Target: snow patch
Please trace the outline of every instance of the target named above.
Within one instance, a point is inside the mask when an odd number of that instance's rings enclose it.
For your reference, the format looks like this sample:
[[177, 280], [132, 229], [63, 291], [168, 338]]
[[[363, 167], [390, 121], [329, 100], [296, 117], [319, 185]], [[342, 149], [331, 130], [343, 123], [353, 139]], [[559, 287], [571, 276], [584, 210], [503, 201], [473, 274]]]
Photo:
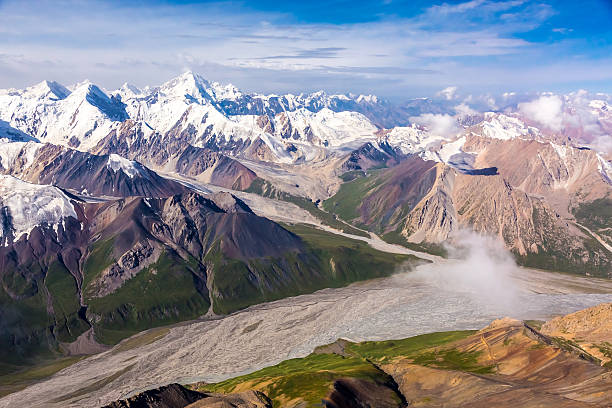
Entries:
[[110, 154], [107, 164], [107, 167], [111, 169], [116, 172], [121, 171], [127, 175], [132, 178], [141, 174], [139, 167], [141, 166], [138, 163], [124, 158], [116, 154]]
[[398, 148], [404, 154], [417, 154], [426, 160], [430, 160], [438, 156], [434, 153], [446, 139], [438, 135], [434, 135], [419, 128], [415, 125], [408, 127], [396, 127], [385, 136], [387, 142], [390, 146]]
[[600, 154], [597, 154], [598, 164], [598, 169], [602, 176], [606, 182], [612, 185], [612, 164], [608, 161], [603, 158]]
[[564, 162], [567, 155], [567, 147], [565, 146], [556, 144], [551, 142], [550, 144], [554, 149], [560, 158], [561, 158]]
[[40, 185], [28, 183], [11, 176], [0, 175], [0, 200], [2, 211], [3, 224], [8, 227], [0, 229], [0, 245], [7, 245], [11, 240], [16, 241], [24, 234], [28, 234], [36, 227], [41, 225], [56, 226], [68, 217], [78, 218], [70, 199], [58, 188], [48, 185]]
[[1, 138], [0, 141], [0, 165], [5, 169], [17, 170], [17, 158], [23, 160], [23, 165], [19, 167], [24, 169], [29, 168], [34, 162], [36, 155], [42, 144], [34, 142], [15, 142], [5, 138]]
[[482, 136], [495, 139], [508, 140], [516, 138], [531, 139], [539, 137], [540, 133], [538, 129], [526, 126], [520, 119], [502, 114], [498, 114], [491, 112], [487, 112], [485, 115], [485, 121], [481, 123]]
[[442, 147], [439, 152], [440, 159], [445, 163], [451, 162], [453, 157], [458, 156], [464, 155], [462, 148], [466, 141], [466, 137], [464, 136], [452, 142], [445, 143]]

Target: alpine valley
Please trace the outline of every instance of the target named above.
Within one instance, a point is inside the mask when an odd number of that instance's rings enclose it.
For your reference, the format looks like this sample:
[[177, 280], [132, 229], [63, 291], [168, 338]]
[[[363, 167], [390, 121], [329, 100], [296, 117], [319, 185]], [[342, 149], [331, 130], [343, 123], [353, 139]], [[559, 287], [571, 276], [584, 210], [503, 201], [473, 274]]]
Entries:
[[[261, 324], [245, 320], [267, 305], [277, 333], [292, 329], [290, 315], [297, 309], [309, 310], [308, 296], [353, 296], [351, 290], [391, 281], [395, 274], [453, 262], [472, 235], [493, 239], [497, 253], [509, 254], [510, 262], [558, 282], [531, 292], [566, 295], [585, 282], [599, 282], [591, 294], [609, 293], [612, 267], [612, 156], [593, 137], [612, 133], [612, 96], [582, 92], [537, 96], [562, 101], [561, 123], [545, 123], [524, 109], [527, 102], [509, 99], [480, 109], [450, 98], [423, 98], [395, 104], [372, 95], [332, 95], [325, 93], [270, 95], [248, 93], [187, 72], [159, 86], [140, 89], [128, 84], [111, 92], [86, 81], [69, 87], [47, 80], [29, 88], [0, 90], [0, 393], [10, 405], [21, 391], [34, 406], [187, 406], [312, 406], [308, 399], [292, 400], [293, 391], [274, 398], [292, 379], [285, 378], [292, 365], [347, 370], [346, 376], [329, 382], [328, 407], [402, 406], [407, 391], [427, 399], [417, 375], [431, 376], [445, 393], [452, 382], [442, 370], [451, 367], [483, 390], [493, 405], [506, 385], [493, 375], [484, 379], [475, 374], [507, 375], [517, 363], [507, 354], [509, 338], [517, 352], [553, 362], [550, 376], [566, 367], [580, 371], [582, 385], [594, 378], [610, 387], [601, 367], [585, 369], [579, 346], [564, 341], [564, 354], [558, 354], [557, 320], [540, 330], [531, 324], [506, 319], [478, 332], [455, 332], [434, 336], [435, 350], [403, 340], [399, 346], [341, 341], [309, 355], [315, 347], [335, 341], [337, 337], [317, 339], [318, 345], [287, 336], [287, 348], [304, 345], [296, 359], [253, 375], [220, 382], [280, 362], [287, 349], [205, 379], [186, 364], [182, 373], [170, 371], [153, 381], [125, 382], [131, 388], [119, 390], [114, 382], [137, 371], [129, 351], [154, 344], [168, 334], [203, 324], [195, 339], [221, 329], [228, 341], [258, 330]], [[64, 394], [34, 397], [33, 384], [61, 369], [80, 367], [62, 387]], [[517, 395], [528, 374], [514, 372], [503, 378]], [[462, 325], [481, 329], [497, 316], [485, 314]], [[569, 313], [603, 299], [586, 297], [565, 311]], [[570, 392], [555, 385], [550, 401], [566, 398]], [[378, 395], [383, 402], [356, 403], [358, 395]], [[602, 338], [598, 356], [597, 363], [611, 359]], [[312, 310], [301, 320], [316, 322], [324, 310]], [[208, 391], [244, 393], [232, 396], [201, 397]], [[134, 398], [131, 394], [163, 384], [165, 388]], [[480, 349], [484, 338], [492, 338], [495, 351]], [[228, 318], [242, 319], [232, 330], [222, 327]], [[102, 376], [103, 359], [118, 369]], [[448, 401], [473, 401], [448, 391]], [[349, 313], [350, 307], [336, 304], [338, 314]], [[192, 390], [166, 383], [193, 383]], [[283, 387], [269, 385], [273, 376]], [[388, 360], [398, 355], [411, 361]]]

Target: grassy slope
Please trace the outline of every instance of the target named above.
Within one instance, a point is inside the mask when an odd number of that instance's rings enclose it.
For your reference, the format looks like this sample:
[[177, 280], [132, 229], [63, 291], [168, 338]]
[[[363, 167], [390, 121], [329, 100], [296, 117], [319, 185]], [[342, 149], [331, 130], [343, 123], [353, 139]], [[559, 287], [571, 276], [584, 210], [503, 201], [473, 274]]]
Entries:
[[354, 222], [359, 216], [358, 210], [364, 197], [373, 191], [377, 187], [382, 184], [384, 180], [379, 177], [381, 170], [369, 171], [365, 177], [356, 177], [342, 184], [338, 192], [333, 196], [323, 202], [323, 207], [328, 211], [337, 215], [344, 220], [348, 222]]
[[406, 238], [397, 231], [392, 231], [380, 236], [386, 242], [403, 246], [416, 251], [428, 253], [434, 255], [440, 256], [446, 258], [448, 257], [448, 251], [443, 245], [424, 242], [420, 243], [409, 242]]
[[[327, 200], [323, 202], [323, 207], [331, 213], [336, 215], [347, 222], [355, 223], [359, 216], [358, 210], [364, 197], [373, 191], [384, 182], [383, 169], [374, 170], [370, 169], [367, 174], [361, 171], [347, 172], [340, 177], [345, 181], [341, 186], [338, 192]], [[380, 238], [389, 243], [401, 245], [410, 249], [444, 257], [447, 257], [447, 252], [442, 245], [423, 243], [419, 244], [410, 242], [397, 231], [392, 231], [382, 235]], [[363, 228], [368, 229], [366, 225], [358, 225]]]
[[[49, 265], [45, 274], [38, 263], [30, 265], [32, 279], [27, 279], [18, 271], [7, 271], [4, 284], [14, 293], [23, 298], [17, 299], [12, 298], [0, 287], [0, 324], [3, 328], [0, 332], [0, 372], [14, 371], [33, 364], [38, 364], [41, 359], [47, 359], [59, 356], [58, 343], [73, 341], [89, 327], [79, 316], [80, 305], [78, 298], [77, 284], [74, 278], [60, 262], [56, 261]], [[48, 311], [47, 305], [51, 306]]]
[[[192, 266], [180, 258], [164, 252], [156, 263], [142, 270], [113, 293], [103, 297], [96, 297], [86, 296], [86, 302], [88, 306], [88, 318], [93, 322], [98, 340], [106, 344], [113, 344], [140, 331], [185, 320], [193, 319], [205, 314], [209, 307], [209, 301], [207, 296], [198, 291], [197, 279], [193, 271]], [[88, 287], [83, 290], [88, 294]]]
[[306, 358], [287, 360], [275, 366], [266, 368], [251, 374], [208, 386], [203, 387], [204, 391], [225, 392], [225, 393], [252, 388], [264, 392], [273, 402], [273, 407], [281, 407], [288, 401], [300, 399], [306, 402], [308, 407], [321, 406], [321, 401], [327, 394], [334, 381], [339, 378], [348, 377], [373, 380], [384, 380], [384, 374], [363, 359], [352, 357], [347, 358], [334, 354], [312, 354]]
[[[601, 253], [607, 253], [606, 249], [594, 238], [588, 232], [584, 231], [587, 238], [583, 239], [584, 250], [578, 251], [570, 251], [571, 245], [564, 240], [568, 239], [562, 233], [556, 234], [551, 233], [547, 235], [551, 241], [544, 241], [544, 247], [538, 247], [538, 252], [525, 255], [514, 254], [518, 263], [525, 266], [561, 272], [603, 277], [610, 277], [610, 269], [612, 265], [609, 261], [591, 255]], [[540, 210], [534, 209], [532, 215], [534, 226], [537, 231], [554, 231], [554, 226], [548, 217], [542, 214]], [[593, 209], [590, 204], [585, 207], [581, 206], [576, 213], [577, 220], [596, 231], [597, 226], [593, 224], [588, 215], [590, 210], [597, 214], [598, 210]], [[585, 263], [585, 255], [589, 256], [588, 261]]]
[[[323, 211], [311, 201], [303, 197], [294, 196], [274, 189], [270, 183], [262, 179], [256, 179], [247, 191], [271, 198], [291, 202], [310, 212], [313, 216], [322, 221], [322, 223], [347, 233], [359, 236], [369, 236], [362, 230], [369, 230], [366, 225], [358, 225], [359, 229], [352, 225], [359, 216], [357, 211], [364, 196], [383, 183], [384, 179], [378, 176], [383, 172], [385, 168], [372, 168], [366, 173], [360, 170], [346, 172], [339, 177], [344, 181], [337, 193], [322, 203]], [[446, 257], [447, 252], [442, 245], [430, 244], [425, 243], [419, 244], [409, 242], [397, 232], [392, 231], [381, 236], [383, 240], [389, 243], [400, 245], [416, 251], [424, 252], [439, 256]]]
[[207, 391], [228, 393], [248, 389], [260, 390], [273, 400], [274, 407], [283, 407], [290, 401], [296, 402], [305, 401], [307, 407], [321, 406], [321, 401], [329, 392], [335, 380], [348, 377], [364, 379], [380, 383], [386, 382], [388, 376], [375, 366], [404, 358], [422, 365], [480, 373], [490, 372], [492, 368], [480, 366], [476, 362], [478, 353], [461, 352], [448, 346], [451, 342], [465, 338], [475, 331], [458, 331], [427, 334], [406, 339], [377, 342], [349, 343], [345, 345], [343, 355], [333, 354], [312, 354], [304, 358], [287, 360], [275, 366], [265, 368], [256, 372], [214, 384], [195, 385], [194, 388]]
[[10, 297], [0, 287], [0, 313], [3, 329], [0, 334], [0, 372], [8, 372], [20, 369], [22, 365], [29, 364], [38, 359], [52, 356], [53, 354], [48, 345], [52, 337], [49, 327], [52, 323], [52, 318], [47, 314], [46, 305], [47, 297], [40, 291], [33, 296], [19, 300], [15, 300]]
[[[47, 377], [77, 361], [83, 357], [61, 357], [57, 342], [72, 341], [89, 327], [78, 315], [80, 305], [78, 301], [77, 285], [71, 274], [57, 261], [49, 266], [45, 279], [36, 284], [38, 288], [36, 293], [24, 299], [13, 300], [0, 288], [0, 319], [4, 327], [0, 336], [0, 397], [20, 390]], [[16, 284], [21, 287], [22, 292], [29, 293], [30, 282], [22, 281], [22, 276], [16, 273], [18, 282], [12, 282], [14, 291]], [[46, 307], [48, 303], [52, 306], [53, 314], [49, 314]]]
[[54, 263], [47, 272], [45, 283], [52, 300], [55, 321], [54, 332], [57, 339], [62, 342], [72, 342], [81, 334], [89, 329], [89, 325], [79, 317], [79, 313], [80, 307], [77, 284], [74, 278], [63, 266], [58, 263]]
[[610, 245], [612, 245], [612, 199], [607, 197], [588, 203], [583, 203], [572, 211], [578, 222], [597, 234]]
[[[341, 287], [353, 282], [390, 275], [400, 263], [408, 261], [417, 262], [417, 257], [385, 253], [372, 248], [364, 242], [333, 234], [305, 225], [293, 225], [284, 227], [303, 238], [309, 250], [303, 254], [289, 253], [282, 258], [270, 259], [258, 259], [247, 262], [236, 260], [223, 260], [219, 255], [219, 251], [211, 252], [209, 261], [217, 265], [213, 284], [213, 310], [217, 313], [229, 313], [254, 304], [300, 294], [308, 293], [328, 287]], [[273, 265], [284, 265], [283, 271]]]
[[90, 248], [90, 252], [83, 267], [83, 288], [89, 288], [91, 283], [100, 276], [103, 271], [115, 262], [112, 252], [114, 243], [113, 239], [107, 239], [107, 240], [95, 242]]
[[302, 208], [321, 221], [323, 224], [344, 232], [354, 235], [368, 237], [367, 233], [348, 224], [339, 219], [334, 215], [322, 210], [309, 199], [303, 197], [295, 196], [285, 192], [276, 189], [268, 182], [258, 177], [245, 192], [255, 193], [262, 196], [292, 203]]
[[612, 228], [612, 199], [608, 198], [602, 198], [589, 203], [584, 203], [579, 206], [573, 211], [574, 215], [579, 223], [595, 231], [608, 228]]

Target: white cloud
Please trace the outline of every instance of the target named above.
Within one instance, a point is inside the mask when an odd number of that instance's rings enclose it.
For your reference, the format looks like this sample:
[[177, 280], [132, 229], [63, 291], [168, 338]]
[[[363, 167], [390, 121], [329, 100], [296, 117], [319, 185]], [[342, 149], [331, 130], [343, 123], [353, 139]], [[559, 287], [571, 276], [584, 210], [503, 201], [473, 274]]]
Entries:
[[451, 139], [461, 131], [461, 129], [455, 117], [447, 114], [435, 114], [427, 113], [414, 117], [410, 117], [411, 122], [424, 127], [433, 135]]
[[570, 138], [579, 145], [586, 145], [602, 153], [612, 154], [612, 96], [605, 94], [591, 94], [584, 89], [564, 95], [543, 94], [535, 99], [517, 105], [517, 110], [526, 118], [544, 129], [559, 133]]
[[446, 99], [447, 100], [452, 100], [456, 98], [457, 98], [456, 92], [457, 92], [458, 87], [454, 86], [450, 86], [445, 88], [437, 93], [436, 96], [442, 97]]
[[463, 116], [470, 116], [477, 115], [479, 112], [463, 102], [463, 103], [457, 105], [453, 108], [458, 115]]
[[549, 129], [557, 132], [561, 130], [563, 125], [563, 100], [558, 95], [544, 95], [532, 101], [518, 104], [518, 110], [527, 118], [534, 121], [543, 126]]

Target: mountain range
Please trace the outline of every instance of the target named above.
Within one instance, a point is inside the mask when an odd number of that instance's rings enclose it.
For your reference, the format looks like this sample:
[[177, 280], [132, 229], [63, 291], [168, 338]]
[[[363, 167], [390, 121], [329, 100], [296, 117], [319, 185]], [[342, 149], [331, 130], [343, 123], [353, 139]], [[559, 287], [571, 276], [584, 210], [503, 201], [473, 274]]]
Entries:
[[[296, 210], [309, 212], [311, 223], [358, 236], [378, 235], [388, 242], [444, 256], [447, 243], [459, 241], [461, 229], [469, 229], [499, 238], [522, 265], [612, 278], [612, 165], [609, 152], [598, 141], [612, 129], [612, 115], [607, 96], [563, 95], [559, 120], [545, 122], [523, 102], [487, 110], [474, 110], [460, 101], [419, 98], [399, 105], [371, 96], [313, 94], [265, 95], [244, 92], [188, 72], [157, 87], [140, 89], [127, 84], [111, 92], [86, 81], [69, 87], [48, 80], [27, 89], [0, 90], [0, 194], [2, 222], [0, 256], [0, 338], [2, 363], [17, 367], [20, 361], [91, 340], [110, 345], [136, 332], [159, 325], [232, 312], [257, 303], [392, 273], [401, 262], [418, 263], [414, 257], [385, 255], [357, 240], [290, 222]], [[271, 199], [284, 210], [284, 218], [269, 210]]]

